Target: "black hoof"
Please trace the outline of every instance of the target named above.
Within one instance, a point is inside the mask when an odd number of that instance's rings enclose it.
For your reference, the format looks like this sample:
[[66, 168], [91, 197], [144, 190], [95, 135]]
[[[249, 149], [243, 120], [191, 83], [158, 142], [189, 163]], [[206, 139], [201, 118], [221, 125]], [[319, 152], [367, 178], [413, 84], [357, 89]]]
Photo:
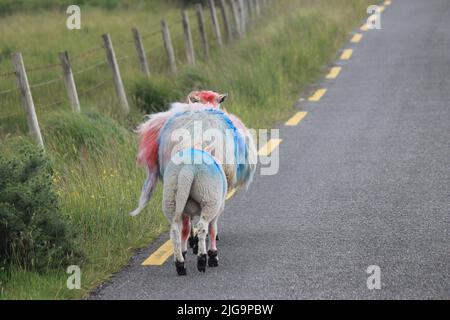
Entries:
[[[197, 237], [190, 236], [188, 240], [189, 246], [191, 248], [193, 248], [195, 245], [196, 241], [195, 238]], [[198, 237], [197, 240], [198, 242]]]
[[208, 266], [211, 267], [218, 267], [218, 252], [216, 251], [209, 250], [208, 253]]
[[176, 261], [175, 264], [177, 272], [179, 276], [183, 276], [187, 274], [186, 272], [186, 268], [184, 266], [184, 262], [180, 262]]
[[194, 255], [197, 255], [198, 253], [198, 244], [199, 240], [197, 236], [195, 236], [194, 239], [194, 244], [192, 248], [193, 250]]
[[218, 235], [216, 235], [216, 241], [220, 240], [219, 239]]
[[182, 252], [182, 257], [183, 255], [184, 260], [186, 260], [187, 251], [183, 251], [185, 252]]
[[206, 270], [206, 265], [207, 259], [206, 254], [202, 254], [198, 256], [197, 267], [200, 272], [205, 272]]

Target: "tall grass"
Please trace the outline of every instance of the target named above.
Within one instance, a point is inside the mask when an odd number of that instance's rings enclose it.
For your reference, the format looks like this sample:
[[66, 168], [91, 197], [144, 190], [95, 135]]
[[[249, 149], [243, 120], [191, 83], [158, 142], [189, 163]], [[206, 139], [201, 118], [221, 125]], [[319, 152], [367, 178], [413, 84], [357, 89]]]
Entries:
[[[1, 287], [0, 297], [5, 299], [22, 298], [78, 298], [126, 264], [134, 249], [147, 244], [168, 227], [160, 211], [161, 191], [157, 191], [146, 212], [132, 220], [127, 214], [136, 204], [144, 174], [135, 164], [136, 144], [135, 137], [131, 130], [142, 118], [142, 114], [132, 102], [132, 115], [127, 119], [117, 116], [113, 87], [108, 83], [82, 97], [82, 115], [70, 113], [68, 104], [64, 103], [57, 107], [38, 110], [48, 153], [53, 157], [55, 164], [54, 185], [59, 195], [64, 214], [73, 222], [79, 233], [79, 241], [88, 259], [82, 266], [82, 291], [67, 290], [65, 270], [51, 271], [42, 275], [14, 268], [9, 281]], [[368, 0], [283, 0], [276, 3], [241, 41], [234, 42], [223, 49], [213, 48], [211, 61], [204, 61], [199, 53], [197, 67], [181, 66], [178, 77], [172, 77], [165, 73], [166, 61], [161, 50], [149, 54], [149, 62], [153, 71], [151, 80], [143, 79], [133, 58], [119, 62], [130, 98], [136, 87], [145, 89], [145, 83], [170, 83], [176, 92], [187, 94], [190, 90], [204, 88], [230, 93], [231, 97], [226, 103], [227, 109], [237, 114], [252, 128], [271, 127], [275, 122], [283, 120], [292, 112], [292, 103], [308, 85], [316, 80], [348, 37], [348, 32], [362, 20]], [[179, 9], [161, 3], [157, 11], [144, 11], [132, 7], [124, 11], [115, 9], [108, 11], [96, 8], [87, 10], [83, 14], [81, 31], [71, 33], [63, 29], [65, 15], [58, 11], [44, 11], [33, 14], [19, 13], [0, 20], [0, 28], [3, 32], [0, 52], [23, 51], [25, 62], [30, 65], [55, 62], [56, 52], [63, 50], [79, 52], [100, 44], [100, 33], [110, 32], [114, 42], [131, 39], [129, 27], [137, 25], [146, 30], [152, 30], [149, 25], [158, 24], [160, 16], [168, 16], [175, 23], [179, 18]], [[25, 119], [14, 117], [7, 122], [2, 120], [0, 133], [3, 137], [2, 143], [7, 143], [9, 133], [26, 134]], [[79, 90], [87, 89], [107, 75], [107, 68], [77, 76]], [[79, 66], [75, 64], [76, 71], [104, 57], [104, 52], [99, 52]], [[116, 47], [119, 56], [134, 54], [133, 44]], [[56, 93], [48, 89], [38, 91], [44, 97], [42, 104], [55, 98]], [[1, 104], [5, 109], [20, 110], [19, 100]], [[177, 58], [183, 63], [184, 51], [181, 41], [176, 44]], [[145, 46], [159, 45], [160, 35], [155, 38], [146, 38]], [[32, 73], [31, 83], [48, 79], [48, 74], [40, 78]], [[9, 61], [1, 60], [0, 70], [9, 69]], [[0, 79], [0, 91], [6, 82]]]

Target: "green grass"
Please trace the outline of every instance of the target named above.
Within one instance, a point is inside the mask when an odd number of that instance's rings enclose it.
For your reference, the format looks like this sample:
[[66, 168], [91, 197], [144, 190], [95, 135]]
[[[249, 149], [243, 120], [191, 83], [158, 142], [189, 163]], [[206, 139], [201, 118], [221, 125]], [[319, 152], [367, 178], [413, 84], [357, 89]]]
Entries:
[[[119, 116], [117, 103], [111, 82], [81, 96], [83, 114], [73, 115], [66, 100], [58, 105], [44, 107], [49, 103], [65, 97], [61, 82], [33, 89], [48, 154], [54, 159], [56, 173], [54, 181], [64, 215], [72, 221], [78, 231], [80, 244], [88, 259], [82, 265], [82, 290], [67, 290], [65, 270], [53, 270], [39, 275], [29, 271], [13, 268], [10, 280], [1, 286], [0, 297], [4, 299], [53, 299], [80, 298], [111, 274], [125, 265], [136, 248], [146, 245], [168, 227], [160, 209], [161, 191], [157, 191], [147, 210], [134, 220], [126, 214], [136, 205], [144, 175], [143, 170], [135, 166], [136, 144], [135, 137], [131, 130], [143, 118], [138, 109], [132, 102], [130, 117]], [[146, 48], [157, 48], [147, 56], [153, 72], [151, 82], [170, 83], [181, 96], [196, 88], [207, 88], [231, 94], [225, 108], [239, 116], [252, 128], [272, 127], [276, 122], [285, 120], [293, 111], [292, 105], [307, 86], [315, 81], [325, 72], [324, 68], [335, 58], [336, 52], [349, 37], [348, 32], [360, 23], [369, 0], [285, 0], [275, 4], [241, 41], [236, 41], [222, 49], [212, 47], [212, 58], [207, 62], [202, 59], [197, 36], [193, 37], [197, 48], [197, 67], [185, 67], [182, 41], [175, 42], [180, 71], [176, 78], [166, 74], [167, 66], [159, 35], [144, 39]], [[131, 40], [130, 27], [138, 24], [143, 34], [158, 30], [159, 19], [163, 16], [170, 17], [174, 39], [180, 38], [179, 9], [155, 0], [153, 9], [144, 10], [132, 6], [126, 9], [82, 8], [82, 31], [69, 31], [64, 28], [65, 14], [57, 10], [19, 13], [4, 17], [0, 21], [2, 33], [0, 73], [10, 70], [9, 53], [19, 50], [23, 52], [25, 63], [30, 66], [55, 63], [57, 51], [66, 50], [72, 55], [100, 45], [100, 34], [110, 32], [114, 43]], [[17, 93], [0, 100], [0, 135], [4, 144], [15, 135], [26, 135], [26, 124]], [[130, 97], [136, 83], [145, 81], [139, 71], [132, 42], [116, 47], [118, 57], [132, 55], [130, 59], [119, 62], [127, 92]], [[79, 91], [87, 90], [98, 82], [109, 77], [108, 68], [98, 69], [75, 75]], [[104, 59], [104, 52], [100, 50], [84, 61], [74, 61], [74, 72]], [[58, 76], [58, 70], [30, 72], [30, 83], [37, 83]], [[15, 87], [15, 78], [0, 78], [0, 91]], [[4, 118], [4, 114], [16, 114], [12, 117]], [[197, 25], [192, 17], [191, 25]]]

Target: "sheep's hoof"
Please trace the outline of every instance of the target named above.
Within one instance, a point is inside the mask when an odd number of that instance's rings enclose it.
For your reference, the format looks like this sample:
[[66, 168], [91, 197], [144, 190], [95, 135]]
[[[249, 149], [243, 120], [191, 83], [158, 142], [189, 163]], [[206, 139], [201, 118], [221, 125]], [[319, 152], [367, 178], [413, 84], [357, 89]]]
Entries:
[[187, 251], [183, 251], [182, 254], [184, 260], [186, 260]]
[[186, 271], [186, 269], [184, 265], [184, 262], [180, 262], [176, 261], [175, 264], [177, 272], [179, 276], [183, 276], [187, 274]]
[[[195, 237], [196, 239], [196, 237], [192, 236], [190, 236], [188, 240], [189, 244], [189, 247], [192, 248], [195, 246], [196, 242]], [[198, 237], [197, 239], [197, 243], [198, 241]]]
[[211, 267], [218, 267], [218, 252], [216, 251], [209, 250], [208, 253], [208, 266]]
[[200, 272], [205, 272], [206, 270], [207, 255], [205, 254], [202, 254], [198, 255], [197, 267]]
[[194, 244], [192, 248], [193, 250], [193, 254], [196, 255], [198, 254], [198, 244], [199, 240], [197, 236], [195, 236], [194, 239]]
[[216, 235], [216, 241], [220, 240], [219, 239], [218, 235]]

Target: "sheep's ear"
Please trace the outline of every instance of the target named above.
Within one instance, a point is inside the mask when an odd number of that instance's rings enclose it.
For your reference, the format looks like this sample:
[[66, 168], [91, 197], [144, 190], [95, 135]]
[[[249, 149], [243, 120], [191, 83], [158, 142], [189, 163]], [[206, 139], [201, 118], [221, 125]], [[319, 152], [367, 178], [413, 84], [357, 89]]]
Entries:
[[226, 94], [220, 94], [217, 99], [219, 104], [223, 103], [226, 99], [228, 97], [228, 93], [224, 93]]
[[197, 95], [197, 92], [193, 91], [195, 92], [192, 92], [188, 95], [187, 99], [187, 103], [195, 103], [199, 102], [199, 99]]

